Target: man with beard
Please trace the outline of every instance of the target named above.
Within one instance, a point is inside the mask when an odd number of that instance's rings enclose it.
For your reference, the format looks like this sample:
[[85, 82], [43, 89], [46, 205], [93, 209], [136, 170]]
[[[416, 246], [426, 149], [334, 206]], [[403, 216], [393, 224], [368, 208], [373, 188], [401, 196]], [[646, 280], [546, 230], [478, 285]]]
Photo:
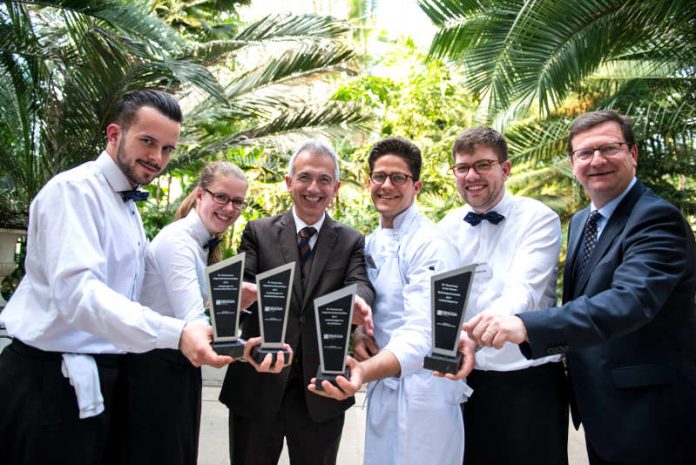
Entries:
[[123, 353], [148, 351], [157, 348], [178, 348], [195, 365], [207, 364], [221, 366], [232, 361], [230, 357], [217, 356], [209, 344], [212, 334], [208, 326], [167, 317], [137, 303], [144, 272], [144, 260], [147, 244], [140, 216], [134, 202], [147, 196], [136, 187], [150, 182], [165, 169], [178, 139], [182, 114], [178, 104], [169, 94], [152, 90], [138, 90], [124, 96], [106, 130], [107, 146], [98, 158], [56, 176], [38, 193], [31, 206], [25, 276], [0, 317], [13, 339], [0, 358], [0, 463], [44, 464], [49, 463], [91, 464], [116, 462], [120, 415], [127, 411], [125, 400], [119, 396], [119, 381], [123, 374]]

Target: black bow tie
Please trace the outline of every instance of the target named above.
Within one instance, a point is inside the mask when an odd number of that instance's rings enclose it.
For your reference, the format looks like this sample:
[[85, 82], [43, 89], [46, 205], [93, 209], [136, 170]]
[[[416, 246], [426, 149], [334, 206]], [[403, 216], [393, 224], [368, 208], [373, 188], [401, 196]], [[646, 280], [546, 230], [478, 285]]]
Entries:
[[136, 189], [132, 189], [134, 190], [122, 191], [120, 193], [124, 202], [131, 200], [138, 202], [148, 200], [149, 192]]
[[494, 211], [491, 211], [484, 214], [474, 212], [470, 212], [464, 217], [464, 221], [468, 223], [473, 226], [476, 226], [484, 220], [486, 220], [495, 225], [496, 225], [506, 218], [502, 215]]
[[212, 237], [214, 238], [209, 239], [206, 244], [202, 245], [204, 249], [209, 249], [211, 250], [220, 243], [222, 242], [222, 240], [216, 237]]

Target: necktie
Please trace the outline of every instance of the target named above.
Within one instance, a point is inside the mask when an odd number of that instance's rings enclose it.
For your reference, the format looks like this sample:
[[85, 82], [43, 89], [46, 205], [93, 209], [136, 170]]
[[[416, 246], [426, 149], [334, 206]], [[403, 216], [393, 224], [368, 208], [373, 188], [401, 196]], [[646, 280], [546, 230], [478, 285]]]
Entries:
[[300, 240], [298, 245], [299, 249], [300, 260], [303, 265], [310, 257], [312, 252], [310, 245], [310, 239], [317, 232], [315, 228], [311, 227], [303, 227], [299, 232]]
[[578, 263], [578, 275], [581, 275], [588, 262], [595, 248], [597, 243], [598, 229], [597, 224], [602, 215], [598, 210], [591, 213], [584, 227], [582, 245], [582, 254]]
[[134, 190], [122, 191], [120, 193], [124, 202], [131, 200], [135, 202], [146, 201], [149, 195], [149, 192], [136, 189], [132, 189]]
[[204, 249], [209, 249], [211, 250], [221, 242], [222, 242], [222, 240], [216, 237], [209, 239], [203, 246]]
[[474, 212], [470, 212], [464, 217], [464, 221], [468, 223], [473, 226], [477, 226], [479, 224], [484, 220], [486, 220], [495, 225], [496, 225], [506, 218], [502, 215], [494, 211], [490, 211], [484, 214]]

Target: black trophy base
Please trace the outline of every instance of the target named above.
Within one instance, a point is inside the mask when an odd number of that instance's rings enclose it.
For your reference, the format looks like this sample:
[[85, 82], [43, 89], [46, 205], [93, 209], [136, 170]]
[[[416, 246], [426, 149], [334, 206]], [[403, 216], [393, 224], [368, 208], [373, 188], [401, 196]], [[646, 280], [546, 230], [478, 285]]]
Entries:
[[462, 359], [462, 353], [457, 353], [456, 357], [452, 357], [431, 353], [424, 358], [424, 368], [431, 371], [436, 371], [444, 373], [456, 374], [459, 370]]
[[238, 340], [227, 342], [213, 342], [212, 345], [213, 350], [220, 355], [225, 355], [230, 356], [235, 358], [239, 358], [243, 356], [244, 352], [244, 341], [240, 339], [236, 339]]
[[271, 366], [275, 365], [278, 357], [277, 356], [278, 352], [282, 352], [283, 356], [283, 364], [285, 365], [289, 362], [290, 353], [282, 349], [266, 349], [259, 346], [254, 346], [251, 352], [251, 356], [257, 364], [261, 364], [265, 358], [267, 354], [272, 354], [272, 359]]
[[321, 371], [321, 367], [319, 367], [317, 371], [316, 378], [316, 382], [315, 386], [318, 391], [323, 391], [324, 389], [321, 383], [325, 380], [328, 381], [335, 386], [341, 389], [338, 385], [336, 381], [337, 376], [342, 376], [349, 380], [349, 371], [348, 367], [342, 375], [334, 374], [326, 374]]

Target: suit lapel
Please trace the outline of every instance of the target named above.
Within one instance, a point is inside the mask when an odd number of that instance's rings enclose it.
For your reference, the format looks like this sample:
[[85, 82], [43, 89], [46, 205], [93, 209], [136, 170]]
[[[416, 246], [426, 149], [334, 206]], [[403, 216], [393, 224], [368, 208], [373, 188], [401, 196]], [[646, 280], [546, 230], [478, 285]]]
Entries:
[[627, 222], [634, 205], [646, 189], [639, 181], [634, 186], [619, 204], [609, 219], [602, 232], [599, 238], [595, 249], [587, 264], [583, 273], [575, 279], [574, 294], [575, 296], [579, 295], [584, 289], [590, 276], [599, 262], [604, 257], [611, 245], [624, 228]]
[[291, 209], [283, 215], [278, 224], [279, 226], [276, 232], [279, 246], [285, 263], [295, 262], [296, 264], [293, 283], [291, 301], [295, 304], [290, 306], [296, 308], [300, 309], [303, 296], [300, 272], [299, 267], [300, 262], [297, 238], [296, 227]]
[[575, 282], [574, 276], [576, 268], [576, 260], [578, 255], [578, 251], [585, 223], [589, 214], [590, 208], [588, 207], [575, 214], [571, 220], [568, 233], [568, 245], [566, 259], [566, 264], [564, 270], [564, 284], [563, 301], [565, 302], [573, 298], [571, 294], [574, 287], [573, 283]]
[[309, 304], [309, 298], [314, 295], [314, 289], [319, 281], [335, 247], [337, 239], [337, 234], [334, 229], [335, 223], [327, 214], [317, 239], [313, 252], [313, 256], [311, 268], [308, 281], [305, 289], [304, 296], [302, 300], [302, 308]]

